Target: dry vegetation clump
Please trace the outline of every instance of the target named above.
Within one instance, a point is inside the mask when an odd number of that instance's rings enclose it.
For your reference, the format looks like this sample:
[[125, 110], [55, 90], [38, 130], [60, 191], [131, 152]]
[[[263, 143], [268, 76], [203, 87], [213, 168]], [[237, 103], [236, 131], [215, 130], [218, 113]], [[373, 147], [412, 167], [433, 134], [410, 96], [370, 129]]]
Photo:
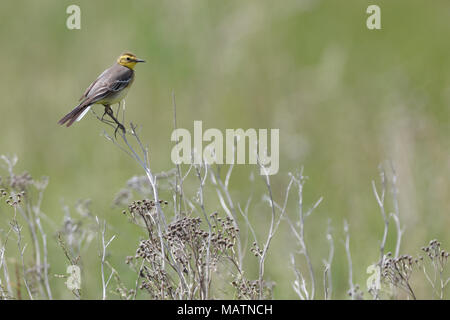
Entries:
[[[148, 149], [141, 142], [136, 126], [131, 123], [128, 132], [119, 134], [118, 139], [105, 133], [106, 138], [132, 158], [143, 170], [144, 175], [132, 177], [114, 199], [115, 208], [128, 206], [123, 212], [130, 222], [140, 227], [142, 232], [125, 240], [136, 242], [136, 250], [123, 258], [129, 267], [129, 274], [119, 273], [112, 264], [110, 245], [119, 235], [106, 236], [111, 232], [107, 225], [90, 211], [89, 201], [77, 202], [75, 216], [68, 207], [64, 207], [62, 223], [55, 222], [40, 209], [48, 179], [35, 180], [26, 172], [17, 175], [13, 170], [18, 158], [2, 157], [6, 174], [0, 177], [0, 210], [3, 227], [0, 231], [0, 299], [58, 299], [53, 286], [65, 286], [61, 281], [52, 281], [58, 277], [68, 278], [65, 285], [77, 283], [76, 279], [66, 275], [56, 275], [50, 272], [51, 262], [65, 256], [67, 266], [76, 266], [91, 277], [99, 279], [99, 298], [106, 299], [112, 291], [121, 299], [149, 298], [154, 299], [207, 299], [224, 298], [245, 299], [272, 299], [276, 281], [269, 281], [265, 271], [273, 240], [281, 224], [286, 224], [295, 248], [286, 264], [291, 266], [293, 291], [303, 300], [332, 299], [338, 295], [333, 290], [333, 270], [335, 243], [330, 220], [324, 240], [328, 243], [328, 256], [322, 260], [323, 266], [314, 265], [312, 257], [318, 252], [314, 247], [317, 243], [307, 243], [308, 221], [322, 202], [322, 197], [308, 206], [304, 201], [303, 192], [307, 179], [302, 170], [290, 174], [285, 188], [280, 203], [274, 200], [270, 175], [261, 175], [264, 189], [257, 211], [259, 216], [253, 217], [252, 197], [243, 205], [234, 199], [229, 188], [234, 166], [212, 166], [205, 163], [192, 165], [184, 171], [178, 165], [170, 171], [154, 174], [150, 168]], [[372, 266], [376, 273], [367, 291], [354, 282], [354, 273], [367, 267], [354, 266], [350, 249], [350, 227], [344, 222], [344, 246], [348, 268], [348, 294], [351, 299], [386, 299], [406, 298], [417, 299], [416, 282], [422, 276], [429, 285], [434, 298], [444, 299], [449, 281], [446, 270], [449, 253], [441, 248], [441, 243], [435, 239], [422, 249], [424, 256], [400, 255], [403, 231], [397, 198], [396, 174], [392, 164], [389, 176], [380, 167], [380, 187], [373, 180], [372, 187], [385, 226], [380, 243], [372, 248], [379, 258]], [[395, 251], [384, 254], [391, 221], [395, 227]], [[98, 242], [98, 257], [87, 256], [85, 250], [96, 238]], [[98, 270], [86, 270], [84, 265], [88, 257], [98, 262]], [[83, 287], [71, 286], [70, 289], [77, 300], [84, 297]], [[59, 244], [59, 255], [48, 251], [48, 240]], [[220, 210], [209, 210], [208, 204], [218, 202]], [[392, 213], [385, 202], [388, 195], [392, 197]], [[246, 276], [250, 269], [256, 270], [256, 277], [252, 279]], [[256, 230], [254, 222], [255, 218], [263, 227]], [[164, 194], [165, 201], [160, 198], [160, 193]], [[130, 278], [137, 279], [130, 285]], [[49, 237], [46, 228], [52, 230]]]
[[[157, 211], [154, 201], [145, 200], [135, 201], [129, 205], [127, 213], [132, 221], [137, 222], [138, 216], [144, 223], [144, 228], [148, 234], [148, 238], [140, 241], [135, 256], [127, 258], [127, 263], [135, 266], [140, 265], [139, 272], [141, 279], [140, 289], [145, 289], [153, 299], [188, 299], [203, 298], [211, 284], [211, 278], [207, 277], [223, 258], [234, 259], [233, 249], [237, 232], [229, 221], [219, 223], [222, 219], [213, 214], [214, 230], [211, 234], [201, 228], [202, 219], [198, 217], [194, 218], [184, 217], [174, 221], [168, 225], [160, 238], [158, 234]], [[166, 201], [160, 200], [160, 204], [168, 205]], [[170, 267], [168, 272], [166, 269], [166, 265]]]

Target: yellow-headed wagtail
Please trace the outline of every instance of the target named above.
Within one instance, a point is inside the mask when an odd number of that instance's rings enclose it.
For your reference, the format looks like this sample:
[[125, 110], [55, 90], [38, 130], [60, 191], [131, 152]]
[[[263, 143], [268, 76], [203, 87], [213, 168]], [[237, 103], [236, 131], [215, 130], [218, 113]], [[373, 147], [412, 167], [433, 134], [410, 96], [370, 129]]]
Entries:
[[90, 109], [93, 104], [101, 104], [105, 106], [105, 111], [103, 115], [108, 114], [114, 121], [117, 125], [116, 132], [119, 127], [125, 133], [125, 128], [116, 118], [110, 106], [124, 99], [134, 80], [134, 67], [139, 62], [145, 62], [144, 60], [138, 59], [133, 53], [123, 53], [118, 59], [116, 64], [106, 70], [88, 87], [83, 95], [80, 99], [80, 104], [74, 108], [71, 112], [64, 116], [58, 123], [62, 125], [66, 124], [67, 127], [71, 126], [75, 121], [80, 121]]

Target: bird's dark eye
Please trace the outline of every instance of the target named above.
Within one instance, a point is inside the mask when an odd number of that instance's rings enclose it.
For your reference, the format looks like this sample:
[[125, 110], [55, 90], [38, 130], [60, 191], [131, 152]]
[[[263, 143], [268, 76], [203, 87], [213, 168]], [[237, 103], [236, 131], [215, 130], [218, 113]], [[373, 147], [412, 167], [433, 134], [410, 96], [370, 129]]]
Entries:
[[130, 57], [125, 58], [129, 61], [130, 59]]

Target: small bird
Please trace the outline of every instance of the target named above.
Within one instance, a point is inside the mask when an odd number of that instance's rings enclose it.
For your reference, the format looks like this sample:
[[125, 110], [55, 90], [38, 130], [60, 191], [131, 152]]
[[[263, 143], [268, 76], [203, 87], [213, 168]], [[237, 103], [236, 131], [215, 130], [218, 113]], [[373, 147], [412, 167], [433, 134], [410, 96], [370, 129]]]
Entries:
[[101, 73], [95, 81], [88, 87], [83, 95], [80, 99], [81, 103], [59, 121], [58, 124], [62, 125], [66, 124], [67, 127], [71, 126], [75, 121], [80, 121], [86, 114], [94, 104], [102, 104], [105, 108], [101, 121], [106, 114], [112, 118], [117, 125], [116, 130], [119, 128], [125, 133], [125, 128], [116, 118], [113, 111], [110, 106], [116, 103], [120, 103], [125, 97], [134, 80], [134, 68], [137, 63], [146, 61], [137, 58], [133, 53], [125, 53], [120, 56], [115, 64]]

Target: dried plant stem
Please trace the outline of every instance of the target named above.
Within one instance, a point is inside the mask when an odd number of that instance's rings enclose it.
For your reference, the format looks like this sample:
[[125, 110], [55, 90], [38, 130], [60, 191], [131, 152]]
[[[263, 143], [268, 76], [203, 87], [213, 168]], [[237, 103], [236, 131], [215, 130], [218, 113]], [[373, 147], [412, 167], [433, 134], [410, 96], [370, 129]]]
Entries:
[[385, 248], [387, 237], [389, 225], [389, 218], [386, 214], [385, 203], [386, 181], [385, 172], [380, 168], [381, 192], [381, 193], [378, 192], [376, 186], [375, 181], [372, 181], [372, 186], [375, 197], [381, 212], [382, 217], [384, 222], [384, 229], [382, 239], [380, 245], [380, 259], [379, 264], [380, 268], [383, 265]]
[[325, 300], [329, 300], [332, 296], [332, 288], [333, 290], [332, 281], [332, 276], [331, 267], [334, 255], [334, 243], [333, 238], [331, 232], [330, 221], [330, 219], [328, 223], [329, 223], [326, 237], [329, 244], [329, 254], [328, 259], [323, 261], [324, 265], [325, 265], [324, 276], [324, 294]]
[[209, 289], [211, 280], [210, 271], [211, 270], [210, 263], [210, 254], [211, 243], [212, 227], [205, 209], [204, 200], [204, 187], [206, 179], [208, 175], [208, 166], [204, 164], [205, 172], [203, 178], [201, 174], [201, 169], [197, 166], [195, 167], [196, 173], [200, 183], [199, 190], [199, 202], [201, 209], [201, 211], [208, 225], [208, 234], [206, 250], [206, 257], [205, 266], [200, 266], [205, 271], [201, 274], [204, 274], [204, 278], [202, 282], [202, 299], [209, 299]]
[[47, 236], [42, 226], [40, 218], [41, 214], [40, 210], [43, 197], [44, 190], [47, 184], [46, 181], [43, 187], [39, 188], [39, 193], [37, 203], [33, 208], [35, 217], [36, 224], [42, 240], [43, 256], [44, 269], [43, 276], [43, 280], [46, 290], [48, 299], [52, 300], [52, 294], [48, 276], [49, 270], [47, 243]]
[[347, 222], [348, 221], [344, 221], [345, 244], [345, 249], [347, 258], [348, 266], [348, 276], [349, 288], [352, 300], [356, 299], [355, 298], [355, 287], [353, 281], [353, 267], [350, 249], [350, 241], [349, 226]]
[[[298, 190], [298, 220], [296, 224], [288, 218], [288, 222], [293, 233], [300, 247], [300, 252], [304, 257], [306, 261], [308, 269], [310, 279], [311, 283], [310, 292], [307, 292], [306, 287], [304, 287], [304, 294], [300, 296], [306, 297], [310, 299], [314, 299], [316, 287], [316, 283], [314, 271], [310, 257], [308, 251], [305, 240], [304, 232], [305, 228], [305, 218], [309, 216], [319, 205], [323, 199], [321, 196], [308, 211], [304, 213], [303, 196], [303, 187], [306, 179], [303, 175], [303, 167], [297, 177], [291, 174], [293, 180], [297, 186]], [[295, 270], [295, 259], [291, 257], [292, 262]], [[301, 282], [304, 283], [305, 281], [302, 275], [301, 278]], [[297, 275], [301, 274], [297, 269], [296, 273]], [[300, 280], [298, 276], [297, 276], [299, 282]], [[298, 226], [299, 230], [296, 230]]]
[[17, 244], [21, 259], [22, 273], [23, 278], [30, 300], [34, 300], [27, 278], [26, 274], [26, 270], [24, 258], [24, 253], [26, 248], [26, 244], [22, 248], [22, 237], [21, 230], [22, 228], [18, 223], [16, 218], [17, 214], [17, 209], [15, 205], [14, 208], [14, 217], [12, 222], [13, 226], [12, 224], [13, 229], [17, 236]]
[[[105, 132], [105, 137], [136, 161], [141, 166], [144, 171], [152, 189], [155, 204], [158, 215], [157, 216], [158, 220], [156, 224], [158, 235], [160, 242], [162, 260], [161, 260], [163, 269], [166, 269], [165, 263], [169, 262], [170, 267], [174, 269], [178, 275], [184, 290], [188, 290], [187, 284], [184, 276], [177, 263], [170, 261], [175, 261], [163, 238], [163, 234], [167, 229], [167, 225], [165, 216], [160, 204], [156, 176], [153, 175], [151, 170], [149, 161], [148, 148], [144, 147], [136, 130], [136, 126], [132, 123], [130, 123], [130, 133], [138, 145], [142, 156], [136, 151], [128, 140], [126, 133], [120, 132], [119, 134], [126, 148], [120, 145], [116, 139]], [[102, 121], [102, 119], [98, 116], [94, 113], [99, 120], [113, 127], [110, 123]], [[125, 116], [125, 108], [123, 108], [123, 123]]]
[[[42, 255], [41, 248], [38, 237], [38, 231], [36, 226], [38, 222], [38, 218], [36, 215], [35, 211], [40, 209], [40, 200], [32, 209], [29, 201], [28, 200], [21, 205], [14, 206], [15, 216], [18, 211], [27, 224], [29, 232], [30, 232], [35, 261], [35, 270], [37, 279], [39, 284], [38, 288], [41, 296], [44, 296], [44, 291], [47, 291], [47, 297], [51, 300], [51, 292], [48, 283], [48, 274], [46, 274], [48, 265], [44, 265], [44, 275], [41, 260]], [[8, 157], [2, 155], [0, 158], [5, 162], [11, 180], [13, 180], [15, 175], [14, 172], [14, 167], [17, 162], [17, 157], [8, 158]], [[47, 256], [43, 258], [47, 261]], [[42, 232], [40, 236], [43, 236]], [[44, 248], [45, 252], [46, 248]]]
[[47, 240], [47, 236], [45, 233], [40, 221], [40, 219], [37, 215], [36, 220], [36, 222], [37, 226], [42, 238], [43, 248], [43, 260], [44, 266], [43, 279], [45, 286], [48, 298], [48, 299], [52, 300], [52, 294], [49, 282], [48, 273], [49, 273], [48, 266], [49, 268], [48, 259]]
[[263, 299], [263, 281], [264, 273], [265, 261], [270, 244], [272, 239], [274, 235], [275, 219], [275, 209], [269, 177], [268, 175], [265, 175], [265, 180], [269, 195], [271, 210], [271, 219], [270, 226], [266, 241], [264, 245], [263, 250], [259, 262], [259, 299]]
[[[226, 175], [225, 182], [223, 182], [220, 176], [219, 167], [217, 167], [217, 170], [210, 170], [211, 176], [211, 180], [215, 186], [218, 197], [222, 207], [226, 213], [233, 221], [234, 227], [238, 228], [237, 220], [237, 216], [235, 206], [229, 191], [229, 183], [234, 164], [230, 164]], [[240, 266], [242, 265], [243, 255], [241, 241], [238, 237], [237, 242], [238, 260]], [[233, 148], [234, 153], [236, 148]]]
[[101, 253], [101, 268], [102, 290], [102, 300], [106, 300], [107, 296], [106, 295], [106, 291], [109, 283], [113, 275], [114, 270], [112, 270], [110, 275], [106, 281], [105, 282], [105, 277], [104, 266], [106, 262], [106, 251], [108, 247], [115, 238], [117, 236], [113, 235], [106, 243], [105, 241], [106, 227], [106, 221], [104, 221], [103, 226], [102, 228], [101, 226], [98, 217], [96, 217], [97, 225], [98, 223], [99, 228], [101, 228], [101, 244], [102, 248]]
[[[290, 190], [293, 182], [292, 177], [287, 187], [285, 195], [285, 199], [283, 207], [281, 208], [277, 205], [273, 198], [273, 194], [268, 172], [264, 166], [258, 160], [258, 164], [263, 171], [264, 172], [263, 179], [267, 188], [269, 204], [271, 208], [271, 217], [269, 230], [262, 251], [259, 255], [259, 276], [258, 280], [259, 286], [259, 299], [263, 299], [263, 294], [264, 288], [263, 281], [265, 269], [265, 262], [269, 248], [269, 247], [281, 221], [285, 214]], [[278, 218], [276, 218], [276, 208], [282, 209]], [[256, 243], [256, 236], [255, 241]], [[248, 224], [248, 218], [247, 221]]]
[[391, 215], [395, 221], [397, 236], [395, 251], [395, 257], [399, 256], [400, 249], [402, 237], [404, 231], [401, 227], [400, 222], [400, 213], [398, 199], [397, 178], [397, 174], [394, 166], [392, 162], [393, 161], [390, 162], [392, 174], [391, 190], [393, 201], [394, 208], [394, 212]]
[[[8, 243], [9, 235], [12, 230], [11, 226], [6, 234], [6, 235], [4, 243], [0, 250], [0, 269], [4, 268], [3, 269], [3, 271], [4, 279], [6, 283], [6, 289], [9, 297], [13, 297], [13, 292], [9, 275], [8, 268], [5, 255], [7, 243]], [[3, 286], [1, 282], [1, 277], [0, 280], [0, 286]]]
[[[185, 201], [183, 185], [184, 181], [180, 164], [176, 163], [175, 187], [175, 198], [174, 196], [175, 201], [174, 205], [175, 209], [175, 214], [176, 218], [183, 216], [182, 209], [182, 204], [186, 213], [186, 201]], [[177, 122], [176, 101], [175, 94], [172, 90], [173, 119], [173, 125], [175, 134], [177, 134]], [[178, 136], [175, 137], [175, 143], [178, 144], [179, 142]]]

